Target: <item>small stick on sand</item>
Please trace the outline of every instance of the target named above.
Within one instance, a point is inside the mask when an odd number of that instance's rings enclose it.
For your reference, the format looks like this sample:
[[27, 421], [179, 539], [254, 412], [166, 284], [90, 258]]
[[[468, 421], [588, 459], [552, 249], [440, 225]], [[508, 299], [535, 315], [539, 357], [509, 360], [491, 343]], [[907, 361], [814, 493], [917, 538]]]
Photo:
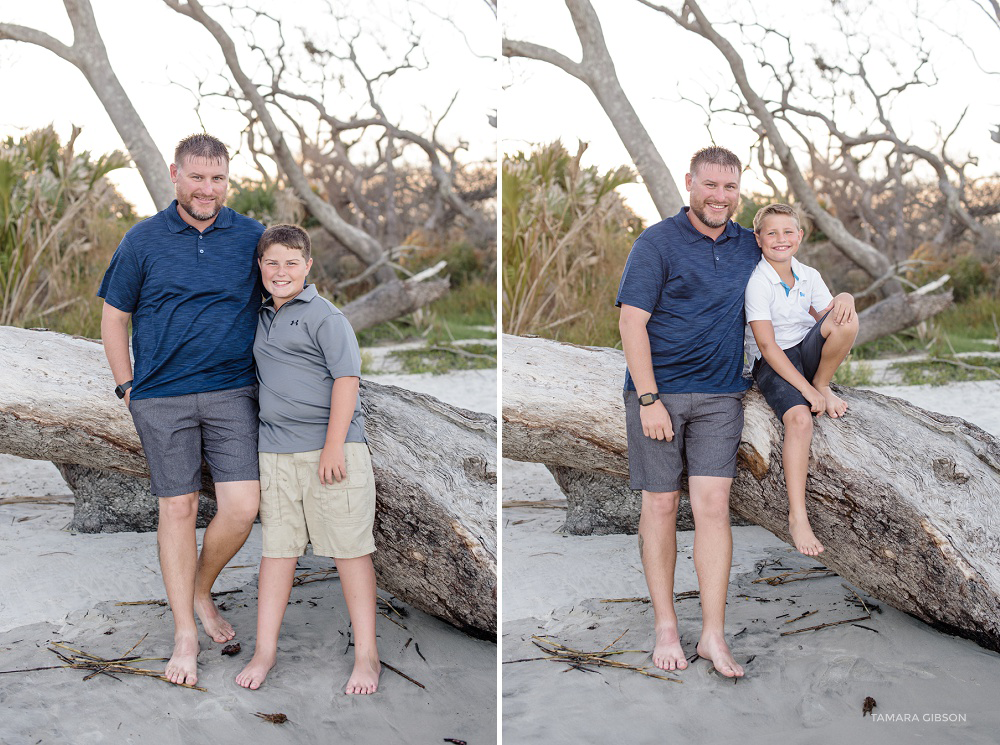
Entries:
[[866, 616], [833, 622], [826, 623], [801, 629], [784, 632], [780, 633], [783, 636], [812, 631], [843, 624], [852, 623], [871, 619], [871, 615], [866, 615]]
[[814, 610], [806, 612], [799, 616], [795, 618], [790, 619], [783, 622], [785, 624], [789, 624], [798, 621], [815, 614], [818, 613], [818, 610]]
[[568, 509], [568, 504], [567, 500], [511, 500], [502, 502], [502, 508], [525, 508], [548, 509]]
[[815, 568], [811, 569], [793, 571], [761, 578], [753, 580], [752, 583], [764, 583], [774, 586], [821, 577], [836, 576], [836, 573], [826, 568]]
[[421, 688], [426, 690], [426, 686], [425, 686], [414, 679], [403, 673], [383, 660], [380, 660], [381, 664], [385, 667], [399, 675], [405, 679], [418, 686]]

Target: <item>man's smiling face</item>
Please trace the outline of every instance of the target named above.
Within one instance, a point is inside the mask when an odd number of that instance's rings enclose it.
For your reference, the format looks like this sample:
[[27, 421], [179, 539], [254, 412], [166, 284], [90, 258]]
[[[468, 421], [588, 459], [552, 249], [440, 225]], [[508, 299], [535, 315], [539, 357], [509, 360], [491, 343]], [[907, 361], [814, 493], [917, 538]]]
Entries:
[[194, 220], [200, 222], [206, 222], [214, 219], [225, 203], [227, 194], [229, 166], [227, 162], [210, 160], [199, 157], [185, 157], [180, 165], [172, 164], [170, 168], [171, 179], [175, 186], [175, 192], [179, 207]]
[[686, 174], [685, 183], [689, 194], [690, 216], [694, 217], [708, 229], [717, 229], [724, 226], [736, 212], [739, 200], [740, 175], [737, 171], [714, 164], [705, 164], [698, 167], [695, 173]]

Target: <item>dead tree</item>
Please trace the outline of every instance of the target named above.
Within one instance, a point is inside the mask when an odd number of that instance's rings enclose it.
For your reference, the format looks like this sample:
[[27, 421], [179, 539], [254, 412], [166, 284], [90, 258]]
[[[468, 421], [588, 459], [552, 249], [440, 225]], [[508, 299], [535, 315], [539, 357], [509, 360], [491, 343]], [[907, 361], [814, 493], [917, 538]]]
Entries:
[[72, 45], [66, 45], [43, 31], [14, 24], [0, 23], [0, 40], [7, 39], [42, 46], [77, 67], [84, 75], [103, 105], [130, 154], [157, 209], [163, 209], [175, 198], [166, 163], [112, 68], [90, 4], [89, 0], [63, 0], [75, 36]]
[[[1000, 441], [965, 420], [931, 412], [874, 392], [837, 388], [851, 408], [844, 419], [818, 418], [815, 427], [806, 500], [814, 530], [826, 548], [820, 560], [868, 593], [947, 632], [966, 637], [991, 650], [1000, 651], [1000, 462]], [[563, 344], [536, 338], [504, 337], [503, 455], [509, 458], [625, 476], [628, 470], [621, 384], [626, 366], [621, 351]], [[760, 395], [752, 390], [745, 399], [746, 421], [739, 454], [739, 471], [730, 500], [733, 511], [790, 543], [781, 459], [781, 433], [778, 421]]]
[[611, 55], [607, 47], [599, 19], [589, 0], [565, 0], [582, 47], [582, 58], [578, 63], [555, 50], [535, 43], [504, 38], [502, 47], [504, 56], [511, 58], [518, 57], [543, 61], [558, 67], [587, 85], [604, 109], [642, 178], [661, 217], [665, 218], [677, 213], [683, 204], [680, 193], [672, 176], [630, 101], [625, 94], [617, 75]]
[[[491, 416], [455, 408], [428, 396], [364, 381], [362, 394], [378, 494], [375, 565], [381, 586], [411, 604], [479, 637], [496, 638], [496, 420]], [[127, 409], [110, 394], [113, 384], [100, 343], [49, 332], [0, 327], [0, 356], [8, 362], [0, 376], [0, 450], [22, 457], [73, 464], [77, 476], [83, 468], [141, 479], [148, 477], [147, 463]], [[155, 511], [155, 499], [133, 508]], [[132, 486], [111, 480], [108, 488], [125, 489]], [[94, 502], [94, 491], [79, 497]], [[87, 504], [92, 519], [96, 505]]]

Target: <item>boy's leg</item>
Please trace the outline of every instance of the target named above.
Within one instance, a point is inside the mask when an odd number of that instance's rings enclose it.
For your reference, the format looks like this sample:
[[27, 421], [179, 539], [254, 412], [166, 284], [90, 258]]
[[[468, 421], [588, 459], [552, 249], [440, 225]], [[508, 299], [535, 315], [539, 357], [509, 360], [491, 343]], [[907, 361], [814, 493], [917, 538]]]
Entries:
[[298, 558], [271, 558], [263, 557], [261, 561], [258, 585], [258, 607], [257, 636], [253, 658], [236, 678], [236, 682], [245, 688], [256, 689], [263, 683], [268, 673], [275, 663], [279, 633], [284, 614], [288, 604]]
[[376, 611], [376, 580], [371, 554], [347, 559], [335, 559], [350, 618], [355, 649], [355, 665], [344, 692], [350, 694], [369, 694], [377, 692], [380, 667], [377, 647], [375, 623]]
[[827, 404], [827, 414], [834, 418], [841, 416], [847, 411], [847, 403], [833, 393], [830, 386], [834, 374], [846, 358], [852, 347], [859, 331], [859, 323], [856, 315], [851, 322], [837, 325], [832, 318], [832, 313], [828, 313], [822, 323], [821, 332], [825, 340], [817, 369], [812, 381], [813, 385], [825, 397]]
[[166, 666], [165, 675], [171, 682], [193, 684], [197, 683], [197, 657], [199, 652], [198, 631], [195, 622], [193, 604], [197, 558], [197, 546], [195, 530], [198, 496], [196, 492], [173, 497], [160, 497], [157, 542], [161, 572], [174, 622], [175, 642], [173, 653]]
[[808, 519], [805, 502], [805, 491], [809, 457], [813, 428], [813, 417], [809, 406], [796, 405], [789, 408], [782, 417], [785, 432], [782, 453], [782, 459], [789, 502], [789, 527], [796, 549], [806, 555], [815, 556], [824, 550], [820, 541], [815, 537]]
[[651, 492], [643, 490], [638, 536], [639, 553], [654, 612], [655, 643], [652, 660], [656, 666], [667, 671], [686, 668], [688, 664], [680, 643], [677, 618], [674, 607], [674, 581], [676, 561], [676, 519], [679, 501], [679, 491], [663, 492]]

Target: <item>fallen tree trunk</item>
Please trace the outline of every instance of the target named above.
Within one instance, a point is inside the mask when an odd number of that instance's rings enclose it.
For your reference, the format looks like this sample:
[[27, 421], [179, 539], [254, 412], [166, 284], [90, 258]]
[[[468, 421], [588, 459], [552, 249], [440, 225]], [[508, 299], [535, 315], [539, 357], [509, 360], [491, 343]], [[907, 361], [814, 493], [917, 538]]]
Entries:
[[[363, 381], [362, 394], [378, 494], [375, 563], [380, 585], [410, 604], [480, 637], [496, 638], [496, 421], [493, 417], [452, 407], [432, 397]], [[128, 410], [110, 393], [114, 385], [100, 343], [49, 332], [0, 327], [0, 357], [6, 361], [0, 376], [0, 450], [23, 457], [147, 478], [146, 462]]]
[[449, 280], [444, 278], [419, 280], [415, 277], [404, 281], [397, 279], [382, 283], [371, 291], [342, 307], [341, 310], [350, 322], [355, 333], [410, 313], [436, 300], [446, 294], [449, 288]]
[[[965, 420], [926, 411], [897, 399], [867, 391], [840, 389], [851, 408], [844, 419], [817, 418], [807, 488], [807, 504], [815, 532], [826, 548], [821, 561], [866, 592], [939, 628], [970, 639], [987, 648], [1000, 652], [1000, 441]], [[505, 457], [625, 476], [627, 472], [626, 439], [621, 388], [625, 366], [623, 353], [609, 349], [580, 347], [541, 339], [505, 336], [503, 340], [503, 453]], [[789, 542], [786, 495], [781, 464], [781, 431], [778, 421], [755, 389], [745, 399], [746, 422], [739, 454], [739, 471], [730, 500], [733, 511]]]
[[919, 292], [893, 294], [859, 313], [859, 334], [854, 344], [859, 345], [911, 327], [938, 314], [953, 304], [953, 293], [950, 289], [944, 292], [935, 294]]

